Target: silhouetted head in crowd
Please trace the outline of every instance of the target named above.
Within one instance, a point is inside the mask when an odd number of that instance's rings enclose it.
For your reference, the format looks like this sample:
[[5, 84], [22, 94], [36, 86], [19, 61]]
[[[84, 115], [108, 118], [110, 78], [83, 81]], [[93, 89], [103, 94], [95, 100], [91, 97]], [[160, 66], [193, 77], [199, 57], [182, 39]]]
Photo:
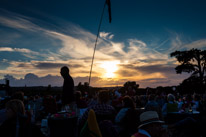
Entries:
[[167, 98], [168, 100], [169, 101], [170, 101], [174, 102], [175, 100], [175, 96], [172, 94], [168, 94]]
[[188, 94], [186, 97], [186, 101], [189, 102], [193, 101], [192, 100], [192, 95]]
[[162, 123], [164, 123], [164, 121], [160, 121], [159, 118], [158, 113], [155, 111], [145, 111], [147, 112], [143, 112], [140, 116], [140, 123], [139, 128], [145, 130], [153, 137], [160, 137], [162, 133]]
[[126, 96], [123, 98], [123, 103], [124, 107], [129, 108], [135, 108], [135, 105], [132, 99], [130, 98], [132, 97]]
[[24, 105], [22, 101], [17, 99], [13, 99], [15, 100], [10, 100], [10, 101], [6, 103], [6, 111], [7, 119], [9, 119], [15, 117], [19, 114], [24, 115], [25, 113], [25, 109]]
[[77, 100], [79, 100], [82, 96], [80, 91], [76, 91], [75, 94], [76, 101]]
[[60, 72], [62, 77], [64, 78], [69, 75], [69, 68], [67, 66], [63, 66], [65, 67], [62, 67]]
[[17, 92], [16, 92], [12, 95], [12, 99], [18, 99], [24, 102], [24, 93], [21, 91]]
[[104, 103], [104, 104], [108, 103], [110, 98], [109, 93], [110, 92], [106, 90], [102, 90], [100, 91], [99, 92], [98, 99], [99, 103]]
[[155, 95], [154, 94], [150, 94], [148, 100], [150, 101], [154, 101], [155, 99]]

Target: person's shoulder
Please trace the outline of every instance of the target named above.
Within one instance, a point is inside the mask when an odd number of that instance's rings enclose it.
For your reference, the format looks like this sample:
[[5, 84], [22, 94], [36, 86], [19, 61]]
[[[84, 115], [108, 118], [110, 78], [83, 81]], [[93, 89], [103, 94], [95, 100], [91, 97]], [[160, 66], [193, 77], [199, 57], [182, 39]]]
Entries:
[[130, 109], [128, 108], [124, 108], [120, 109], [119, 113], [125, 113]]
[[68, 75], [68, 78], [73, 79], [71, 75]]

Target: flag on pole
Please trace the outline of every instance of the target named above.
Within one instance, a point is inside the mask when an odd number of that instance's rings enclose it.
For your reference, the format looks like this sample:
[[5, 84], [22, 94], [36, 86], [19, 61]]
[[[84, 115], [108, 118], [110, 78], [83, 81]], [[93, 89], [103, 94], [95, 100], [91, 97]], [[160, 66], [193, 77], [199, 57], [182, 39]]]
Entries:
[[111, 4], [110, 0], [106, 0], [106, 3], [108, 6], [109, 19], [110, 24], [112, 19], [111, 16]]

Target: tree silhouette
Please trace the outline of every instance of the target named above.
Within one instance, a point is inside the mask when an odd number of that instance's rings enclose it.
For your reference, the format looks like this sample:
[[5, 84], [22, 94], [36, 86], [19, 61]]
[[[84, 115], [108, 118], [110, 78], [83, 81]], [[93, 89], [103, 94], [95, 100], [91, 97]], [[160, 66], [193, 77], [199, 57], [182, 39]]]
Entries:
[[[121, 93], [123, 93], [126, 91], [129, 91], [130, 88], [135, 90], [135, 94], [136, 94], [138, 87], [139, 89], [139, 84], [135, 84], [137, 83], [134, 81], [128, 81], [126, 82], [125, 82], [123, 86], [125, 86], [121, 89]], [[123, 91], [124, 92], [122, 92], [122, 91]]]
[[127, 89], [130, 87], [134, 88], [136, 90], [139, 86], [140, 85], [135, 83], [137, 82], [133, 81], [126, 81], [128, 82], [124, 83], [124, 87]]
[[189, 79], [193, 78], [194, 80], [194, 76], [196, 78], [197, 82], [201, 85], [200, 90], [204, 90], [202, 88], [204, 87], [205, 81], [206, 63], [206, 50], [202, 50], [196, 49], [193, 48], [193, 49], [186, 51], [176, 51], [171, 53], [171, 57], [176, 57], [177, 61], [180, 63], [175, 69], [177, 74], [181, 74], [183, 72], [192, 73]]

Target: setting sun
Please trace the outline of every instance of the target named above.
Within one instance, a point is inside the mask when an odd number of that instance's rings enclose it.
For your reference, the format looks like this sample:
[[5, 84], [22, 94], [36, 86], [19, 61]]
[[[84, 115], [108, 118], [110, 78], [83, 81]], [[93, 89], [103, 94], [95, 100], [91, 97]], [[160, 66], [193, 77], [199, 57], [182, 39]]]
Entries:
[[114, 71], [115, 73], [118, 69], [118, 66], [117, 66], [119, 63], [119, 61], [104, 61], [106, 62], [102, 62], [100, 66], [102, 68], [106, 71], [105, 74], [103, 74], [104, 77], [109, 78], [114, 78], [115, 76]]

